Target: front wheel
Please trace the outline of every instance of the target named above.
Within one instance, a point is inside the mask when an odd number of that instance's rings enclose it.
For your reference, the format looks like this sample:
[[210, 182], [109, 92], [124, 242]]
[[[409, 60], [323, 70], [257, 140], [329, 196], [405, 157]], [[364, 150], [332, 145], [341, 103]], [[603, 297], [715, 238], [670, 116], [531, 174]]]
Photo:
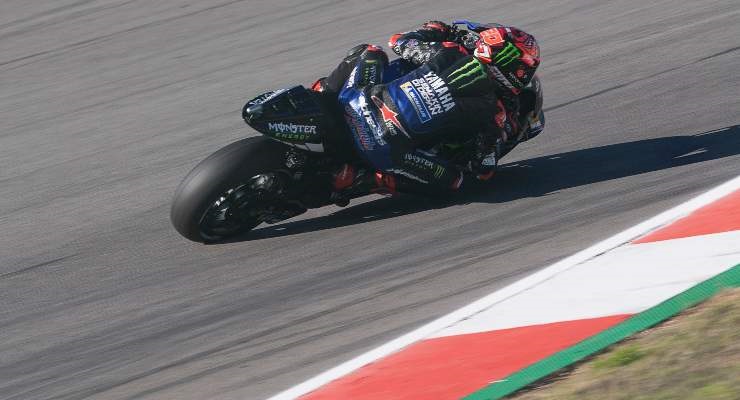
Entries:
[[202, 161], [189, 173], [176, 190], [171, 207], [170, 217], [173, 225], [178, 232], [187, 239], [198, 242], [213, 242], [244, 233], [259, 225], [263, 221], [255, 204], [262, 193], [255, 187], [265, 188], [264, 174], [284, 168], [284, 158], [288, 146], [261, 136], [243, 139], [225, 146]]

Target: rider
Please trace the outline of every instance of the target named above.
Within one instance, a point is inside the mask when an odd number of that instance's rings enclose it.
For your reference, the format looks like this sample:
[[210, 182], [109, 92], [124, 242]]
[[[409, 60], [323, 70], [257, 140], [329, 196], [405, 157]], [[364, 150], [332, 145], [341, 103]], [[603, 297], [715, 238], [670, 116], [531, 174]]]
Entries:
[[330, 76], [314, 84], [314, 90], [337, 93], [345, 112], [345, 118], [353, 133], [356, 146], [375, 170], [367, 171], [346, 164], [337, 172], [334, 184], [335, 195], [338, 199], [357, 190], [379, 190], [393, 193], [396, 189], [428, 193], [435, 193], [458, 189], [463, 182], [463, 172], [437, 155], [417, 148], [420, 143], [427, 143], [448, 134], [475, 135], [477, 149], [466, 168], [480, 179], [486, 180], [492, 177], [503, 148], [522, 139], [518, 120], [519, 92], [530, 82], [539, 63], [539, 48], [533, 36], [516, 28], [498, 25], [485, 26], [474, 42], [460, 37], [456, 29], [440, 21], [429, 21], [415, 31], [392, 35], [389, 44], [394, 52], [417, 68], [400, 78], [386, 84], [380, 84], [383, 69], [388, 65], [388, 58], [381, 48], [368, 45], [356, 46]]

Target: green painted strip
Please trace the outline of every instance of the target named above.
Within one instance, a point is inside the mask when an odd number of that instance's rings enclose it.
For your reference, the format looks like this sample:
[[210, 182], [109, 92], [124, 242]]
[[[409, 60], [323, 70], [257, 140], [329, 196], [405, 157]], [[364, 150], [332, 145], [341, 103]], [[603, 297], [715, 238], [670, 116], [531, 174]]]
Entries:
[[586, 357], [596, 353], [634, 334], [657, 324], [677, 314], [682, 311], [708, 299], [724, 288], [733, 287], [740, 287], [740, 264], [716, 276], [694, 286], [689, 289], [602, 332], [533, 364], [509, 376], [465, 397], [464, 400], [496, 400], [508, 395]]

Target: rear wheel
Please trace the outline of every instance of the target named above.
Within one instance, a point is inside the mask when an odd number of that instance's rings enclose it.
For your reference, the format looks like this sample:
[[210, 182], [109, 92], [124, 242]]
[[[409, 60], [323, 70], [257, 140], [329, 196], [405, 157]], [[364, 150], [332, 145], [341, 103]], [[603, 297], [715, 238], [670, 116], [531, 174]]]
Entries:
[[171, 221], [176, 230], [187, 239], [198, 242], [211, 242], [225, 239], [248, 231], [265, 221], [265, 215], [270, 212], [272, 191], [277, 189], [269, 179], [275, 177], [275, 171], [284, 168], [284, 159], [287, 146], [264, 137], [253, 137], [241, 140], [228, 145], [209, 156], [196, 166], [186, 177], [179, 186], [173, 198], [170, 215]]

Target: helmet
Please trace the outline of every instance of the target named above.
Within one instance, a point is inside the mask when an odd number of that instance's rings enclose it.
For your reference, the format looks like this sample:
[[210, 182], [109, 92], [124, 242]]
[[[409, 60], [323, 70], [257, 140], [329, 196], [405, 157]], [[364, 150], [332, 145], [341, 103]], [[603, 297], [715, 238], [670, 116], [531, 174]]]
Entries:
[[474, 56], [489, 67], [489, 70], [495, 79], [502, 85], [517, 93], [530, 82], [540, 62], [540, 53], [538, 43], [532, 35], [513, 27], [497, 26], [481, 31], [474, 52]]

